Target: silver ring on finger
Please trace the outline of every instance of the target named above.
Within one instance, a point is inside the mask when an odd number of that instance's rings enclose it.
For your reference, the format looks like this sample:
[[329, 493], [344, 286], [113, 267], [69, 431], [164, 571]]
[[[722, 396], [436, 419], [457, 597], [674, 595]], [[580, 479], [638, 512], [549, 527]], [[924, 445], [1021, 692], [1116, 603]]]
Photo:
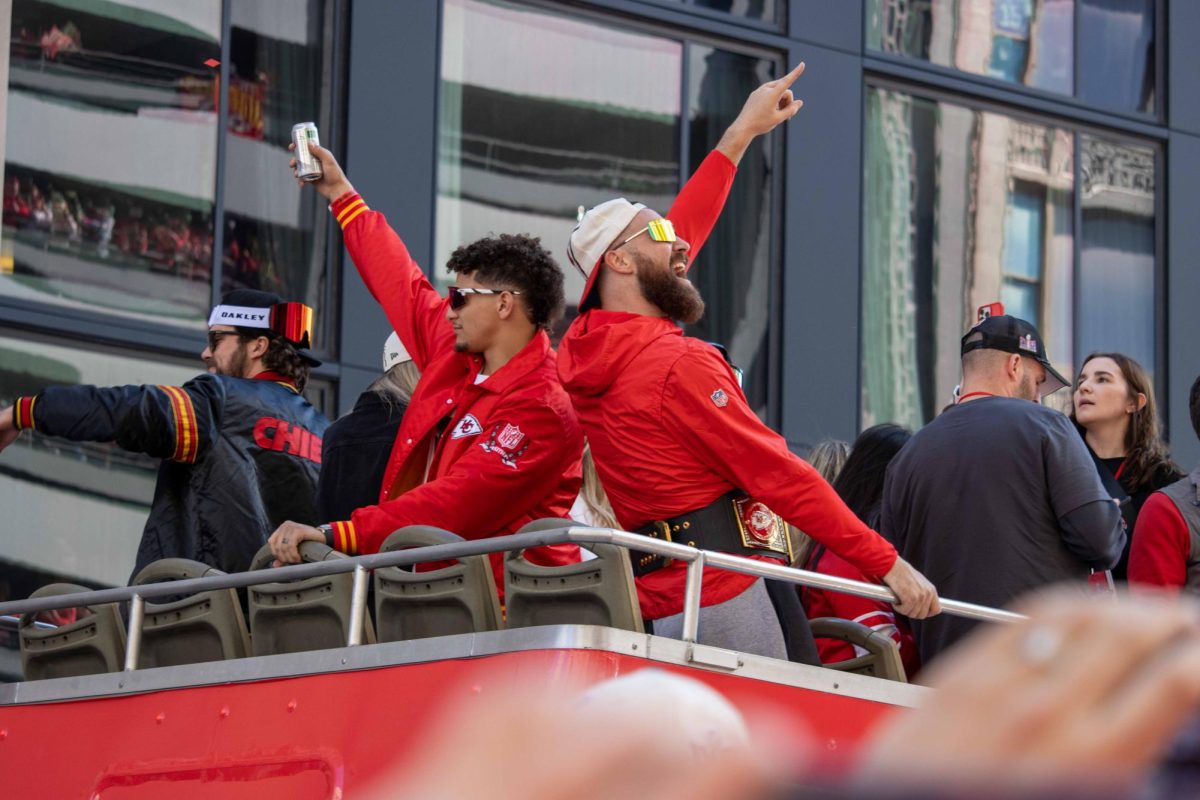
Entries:
[[1066, 639], [1061, 632], [1054, 628], [1046, 625], [1036, 625], [1024, 633], [1018, 644], [1018, 653], [1020, 658], [1025, 664], [1038, 669], [1044, 669], [1054, 662], [1061, 653]]

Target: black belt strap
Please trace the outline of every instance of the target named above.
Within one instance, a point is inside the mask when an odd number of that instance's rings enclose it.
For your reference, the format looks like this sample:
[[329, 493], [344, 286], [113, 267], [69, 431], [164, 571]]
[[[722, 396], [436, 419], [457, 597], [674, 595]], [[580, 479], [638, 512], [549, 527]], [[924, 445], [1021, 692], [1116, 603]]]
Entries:
[[[746, 497], [745, 492], [735, 491], [725, 494], [705, 507], [668, 519], [654, 521], [634, 531], [639, 534], [696, 548], [744, 556], [769, 555], [783, 559], [788, 558], [787, 554], [760, 547], [751, 547], [744, 544], [741, 527], [734, 501]], [[634, 577], [641, 577], [670, 564], [671, 558], [647, 553], [631, 553]]]

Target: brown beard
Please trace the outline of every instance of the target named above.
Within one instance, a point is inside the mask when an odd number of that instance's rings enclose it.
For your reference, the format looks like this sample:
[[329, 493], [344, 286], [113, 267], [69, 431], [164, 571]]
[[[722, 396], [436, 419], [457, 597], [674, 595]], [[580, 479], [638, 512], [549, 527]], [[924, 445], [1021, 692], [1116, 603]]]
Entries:
[[670, 318], [686, 324], [693, 324], [703, 316], [705, 304], [698, 291], [692, 283], [685, 278], [675, 276], [674, 269], [657, 265], [638, 253], [635, 257], [638, 284], [644, 298], [655, 305]]
[[248, 359], [246, 352], [246, 345], [239, 341], [235, 352], [230, 359], [228, 372], [221, 372], [218, 367], [219, 374], [225, 374], [234, 377], [242, 378], [246, 376], [246, 370]]

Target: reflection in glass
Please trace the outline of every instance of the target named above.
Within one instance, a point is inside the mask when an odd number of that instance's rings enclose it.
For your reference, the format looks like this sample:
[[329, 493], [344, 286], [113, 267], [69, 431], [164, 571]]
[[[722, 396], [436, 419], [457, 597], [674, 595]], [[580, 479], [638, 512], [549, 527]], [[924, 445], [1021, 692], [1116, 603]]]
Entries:
[[[753, 143], [739, 164], [738, 174], [718, 224], [689, 273], [709, 305], [703, 318], [687, 330], [687, 334], [726, 345], [733, 363], [744, 370], [744, 390], [757, 414], [764, 418], [767, 412], [768, 383], [770, 362], [769, 329], [773, 277], [771, 243], [772, 180], [773, 162], [770, 138], [761, 137]], [[690, 130], [689, 172], [697, 168], [741, 109], [747, 95], [760, 84], [775, 77], [771, 61], [696, 44], [689, 44], [688, 122]]]
[[993, 0], [989, 2], [961, 0], [869, 0], [867, 10], [867, 42], [868, 48], [929, 61], [934, 64], [1067, 95], [1074, 92], [1074, 24], [1075, 0]]
[[[26, 432], [4, 452], [0, 464], [0, 508], [4, 509], [4, 530], [22, 535], [0, 536], [0, 600], [23, 597], [49, 579], [79, 581], [94, 585], [123, 585], [128, 577], [152, 498], [158, 461], [103, 443], [80, 443], [48, 437], [35, 432]], [[46, 387], [88, 384], [105, 386], [149, 383], [179, 385], [200, 373], [204, 367], [197, 356], [193, 364], [157, 362], [35, 340], [26, 334], [0, 333], [0, 407], [11, 405], [16, 397], [35, 394]]]
[[449, 0], [444, 7], [435, 274], [442, 286], [448, 283], [444, 265], [454, 247], [494, 233], [526, 233], [538, 236], [565, 270], [568, 305], [576, 304], [584, 281], [566, 257], [566, 242], [581, 206], [586, 208], [620, 195], [665, 212], [679, 186], [679, 131], [682, 45], [677, 42], [579, 21], [552, 14], [477, 0]]
[[333, 352], [334, 304], [324, 302], [330, 279], [326, 269], [327, 210], [317, 193], [298, 188], [287, 167], [291, 128], [296, 122], [316, 121], [324, 144], [328, 144], [331, 130], [332, 42], [332, 3], [319, 1], [288, 5], [288, 13], [274, 13], [275, 6], [252, 0], [235, 0], [231, 3], [229, 121], [226, 139], [225, 204], [222, 264], [222, 291], [238, 288], [263, 289], [312, 306], [317, 310], [316, 347], [322, 352]]
[[691, 0], [692, 4], [700, 7], [723, 12], [736, 16], [768, 22], [779, 22], [776, 0]]
[[1132, 356], [1153, 374], [1155, 363], [1154, 310], [1155, 249], [1155, 150], [1084, 135], [1081, 140], [1081, 182], [1082, 228], [1079, 292], [1079, 342], [1075, 352], [1081, 357], [1093, 351], [1117, 351]]
[[872, 87], [867, 93], [862, 310], [862, 425], [890, 421], [920, 428], [948, 402], [960, 375], [959, 339], [973, 323], [978, 306], [1001, 300], [1010, 312], [1034, 321], [1045, 337], [1051, 359], [1064, 375], [1072, 371], [1073, 137], [1070, 131]]
[[[750, 91], [773, 74], [771, 61], [699, 45], [630, 32], [547, 13], [484, 0], [448, 0], [444, 8], [435, 277], [443, 286], [448, 282], [443, 264], [456, 246], [493, 233], [524, 232], [539, 236], [565, 270], [568, 307], [575, 306], [584, 281], [566, 258], [565, 244], [580, 210], [621, 195], [665, 213], [679, 190], [681, 176], [698, 166], [740, 109]], [[709, 306], [705, 318], [688, 333], [727, 345], [735, 362], [747, 371], [746, 393], [757, 412], [766, 414], [771, 280], [772, 160], [768, 141], [758, 140], [743, 159], [721, 222], [707, 243], [693, 275]], [[685, 97], [690, 152], [680, 153], [681, 96]], [[689, 59], [689, 85], [682, 88], [684, 58]]]
[[1095, 104], [1119, 109], [1151, 112], [1155, 111], [1155, 56], [1154, 52], [1155, 0], [1081, 0], [1080, 15], [1081, 66], [1079, 92], [1081, 98]]
[[198, 0], [151, 11], [136, 3], [63, 4], [37, 0], [13, 3], [8, 92], [0, 295], [103, 311], [169, 324], [200, 327], [205, 320], [210, 300], [217, 117], [215, 103], [220, 52], [221, 0]]

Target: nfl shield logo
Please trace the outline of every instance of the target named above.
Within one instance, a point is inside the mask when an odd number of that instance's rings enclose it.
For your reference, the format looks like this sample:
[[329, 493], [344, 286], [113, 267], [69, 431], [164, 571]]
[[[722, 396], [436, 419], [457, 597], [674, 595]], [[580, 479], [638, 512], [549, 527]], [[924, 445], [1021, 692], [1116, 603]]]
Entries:
[[498, 435], [496, 439], [497, 444], [504, 449], [511, 450], [515, 449], [521, 442], [524, 437], [518, 426], [507, 424]]
[[712, 393], [711, 398], [712, 402], [719, 408], [723, 408], [726, 407], [729, 401], [727, 394], [723, 390], [719, 389]]

